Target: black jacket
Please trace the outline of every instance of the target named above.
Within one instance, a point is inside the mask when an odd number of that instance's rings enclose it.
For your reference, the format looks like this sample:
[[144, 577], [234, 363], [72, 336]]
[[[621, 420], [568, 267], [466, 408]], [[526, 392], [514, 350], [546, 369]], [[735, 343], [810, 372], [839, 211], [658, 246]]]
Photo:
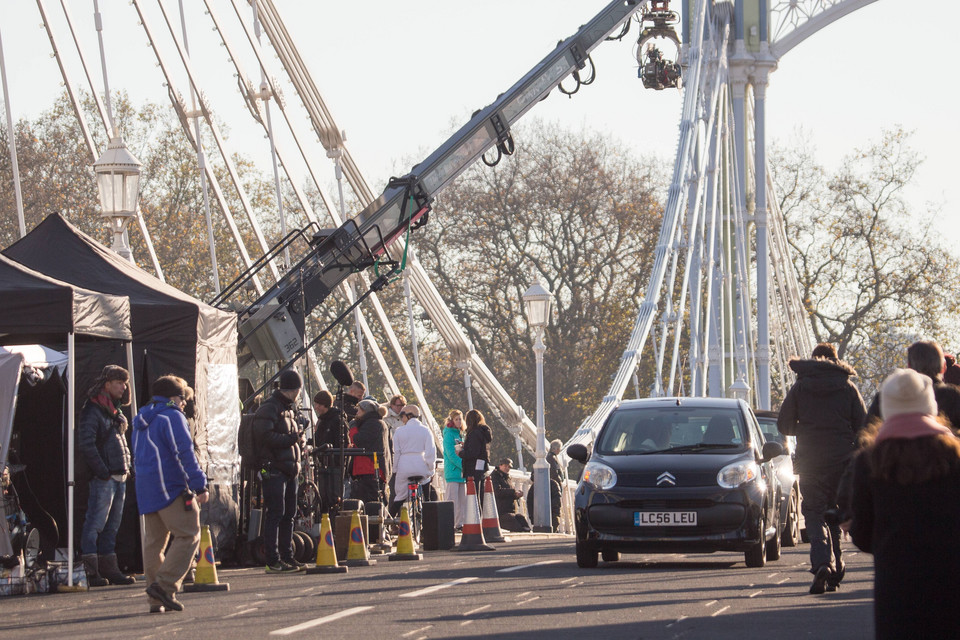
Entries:
[[853, 541], [861, 550], [874, 555], [874, 610], [876, 637], [881, 639], [924, 638], [957, 638], [956, 612], [956, 594], [960, 592], [960, 555], [957, 551], [956, 532], [960, 530], [960, 471], [916, 485], [902, 485], [871, 476], [869, 449], [865, 451], [854, 462], [853, 514], [850, 531]]
[[[365, 413], [355, 424], [357, 430], [352, 437], [353, 444], [369, 453], [376, 452], [381, 475], [385, 479], [389, 479], [392, 474], [392, 452], [388, 450], [389, 434], [389, 429], [376, 411], [371, 411]], [[365, 457], [361, 458], [354, 458], [353, 475], [364, 475], [373, 473], [373, 464], [372, 457]]]
[[[945, 415], [955, 429], [960, 429], [960, 390], [957, 386], [933, 379], [934, 394], [939, 413]], [[866, 416], [866, 423], [880, 419], [880, 393], [878, 392], [874, 397]]]
[[[315, 446], [327, 444], [336, 449], [341, 446], [341, 437], [346, 438], [346, 424], [343, 425], [343, 431], [341, 434], [341, 419], [342, 413], [338, 408], [329, 408], [326, 413], [318, 418], [315, 430]], [[347, 446], [346, 441], [343, 446]]]
[[495, 468], [491, 474], [492, 485], [497, 505], [498, 515], [512, 514], [516, 514], [516, 491], [510, 482], [508, 474], [503, 473], [499, 468]]
[[125, 434], [126, 418], [118, 411], [113, 417], [101, 406], [88, 399], [82, 408], [77, 428], [77, 446], [92, 475], [102, 480], [109, 478], [112, 474], [123, 474], [132, 470], [129, 446]]
[[257, 464], [263, 468], [268, 466], [283, 473], [290, 478], [299, 474], [301, 452], [299, 444], [300, 438], [296, 407], [294, 402], [287, 398], [277, 389], [270, 397], [261, 404], [254, 417], [253, 426], [254, 439], [257, 452]]
[[[488, 425], [482, 423], [466, 434], [459, 456], [462, 460], [462, 467], [464, 478], [482, 477], [489, 463], [489, 444], [492, 440], [492, 431]], [[481, 469], [477, 469], [478, 460], [483, 460], [484, 464]]]
[[790, 365], [799, 378], [789, 391], [781, 406], [777, 423], [781, 434], [797, 436], [796, 465], [800, 474], [821, 472], [844, 466], [858, 447], [857, 438], [864, 421], [866, 411], [861, 395], [851, 379], [856, 376], [856, 371], [846, 363], [820, 358], [808, 360], [791, 360]]

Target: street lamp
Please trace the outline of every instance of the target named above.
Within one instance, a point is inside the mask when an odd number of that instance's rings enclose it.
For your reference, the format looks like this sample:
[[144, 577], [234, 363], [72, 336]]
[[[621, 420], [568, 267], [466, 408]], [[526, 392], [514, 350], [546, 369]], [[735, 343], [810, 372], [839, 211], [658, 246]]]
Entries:
[[130, 262], [134, 262], [131, 250], [124, 235], [129, 222], [136, 214], [139, 195], [140, 171], [141, 163], [127, 148], [120, 136], [110, 139], [107, 149], [93, 165], [96, 174], [101, 206], [101, 216], [108, 220], [113, 236], [112, 250]]
[[552, 531], [551, 517], [549, 465], [546, 461], [546, 441], [544, 421], [543, 359], [545, 349], [543, 335], [549, 318], [551, 302], [553, 297], [552, 293], [541, 285], [538, 277], [531, 287], [524, 293], [523, 298], [528, 324], [534, 331], [534, 343], [533, 348], [536, 359], [537, 416], [536, 424], [537, 428], [536, 460], [533, 466], [534, 492], [534, 531]]

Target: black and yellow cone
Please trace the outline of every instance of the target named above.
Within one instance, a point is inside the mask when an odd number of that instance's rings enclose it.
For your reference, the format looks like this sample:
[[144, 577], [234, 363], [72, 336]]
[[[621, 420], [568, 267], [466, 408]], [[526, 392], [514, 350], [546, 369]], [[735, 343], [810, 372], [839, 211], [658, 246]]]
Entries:
[[349, 569], [345, 566], [340, 566], [337, 560], [334, 542], [334, 538], [328, 514], [324, 513], [321, 519], [320, 537], [317, 542], [317, 550], [316, 563], [314, 567], [308, 567], [305, 572], [309, 574], [328, 573], [346, 573]]
[[195, 579], [193, 583], [183, 585], [182, 590], [186, 592], [225, 591], [229, 590], [229, 583], [219, 583], [218, 579], [209, 525], [203, 525], [201, 529], [200, 553], [196, 568]]
[[366, 544], [365, 538], [361, 524], [359, 513], [353, 510], [351, 519], [350, 538], [348, 544], [348, 550], [347, 557], [343, 564], [347, 566], [368, 566], [376, 564], [376, 560], [371, 560]]
[[399, 535], [397, 541], [397, 551], [388, 556], [390, 561], [399, 560], [422, 560], [422, 554], [417, 553], [414, 541], [413, 541], [410, 521], [407, 507], [405, 504], [401, 510], [401, 514], [399, 526]]

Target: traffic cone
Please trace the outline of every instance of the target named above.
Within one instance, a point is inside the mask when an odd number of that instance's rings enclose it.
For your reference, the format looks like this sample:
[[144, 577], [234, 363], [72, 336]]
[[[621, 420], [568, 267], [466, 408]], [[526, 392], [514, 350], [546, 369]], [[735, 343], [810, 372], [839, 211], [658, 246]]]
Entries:
[[415, 544], [412, 538], [411, 528], [407, 506], [403, 505], [401, 510], [401, 514], [399, 526], [399, 534], [397, 542], [397, 552], [389, 555], [389, 560], [422, 560], [422, 555], [416, 552]]
[[495, 549], [485, 543], [480, 521], [480, 512], [476, 493], [475, 484], [472, 478], [468, 478], [466, 484], [466, 492], [467, 500], [465, 521], [462, 526], [462, 531], [460, 543], [454, 550], [458, 551], [491, 551]]
[[201, 529], [201, 537], [199, 549], [200, 553], [196, 568], [194, 583], [182, 585], [182, 591], [187, 592], [222, 591], [229, 590], [229, 583], [219, 583], [217, 575], [214, 554], [212, 546], [209, 525], [203, 525]]
[[499, 525], [499, 516], [490, 476], [485, 478], [484, 489], [484, 497], [482, 509], [482, 527], [484, 539], [491, 542], [506, 542]]
[[320, 535], [317, 544], [317, 553], [315, 566], [306, 568], [306, 574], [333, 573], [346, 573], [349, 569], [345, 566], [340, 566], [337, 561], [334, 543], [334, 538], [328, 513], [323, 513], [321, 521]]
[[351, 526], [347, 557], [343, 564], [347, 566], [368, 566], [376, 564], [376, 560], [371, 560], [369, 555], [360, 521], [359, 513], [353, 510], [351, 520]]

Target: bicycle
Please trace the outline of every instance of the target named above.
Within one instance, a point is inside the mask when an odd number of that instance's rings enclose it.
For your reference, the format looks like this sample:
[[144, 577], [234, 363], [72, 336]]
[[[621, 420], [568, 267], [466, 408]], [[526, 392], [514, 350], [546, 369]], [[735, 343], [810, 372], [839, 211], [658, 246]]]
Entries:
[[423, 504], [423, 486], [419, 483], [425, 478], [422, 476], [411, 476], [407, 478], [408, 486], [408, 496], [406, 502], [410, 524], [410, 531], [412, 539], [419, 544], [420, 536], [422, 528]]

